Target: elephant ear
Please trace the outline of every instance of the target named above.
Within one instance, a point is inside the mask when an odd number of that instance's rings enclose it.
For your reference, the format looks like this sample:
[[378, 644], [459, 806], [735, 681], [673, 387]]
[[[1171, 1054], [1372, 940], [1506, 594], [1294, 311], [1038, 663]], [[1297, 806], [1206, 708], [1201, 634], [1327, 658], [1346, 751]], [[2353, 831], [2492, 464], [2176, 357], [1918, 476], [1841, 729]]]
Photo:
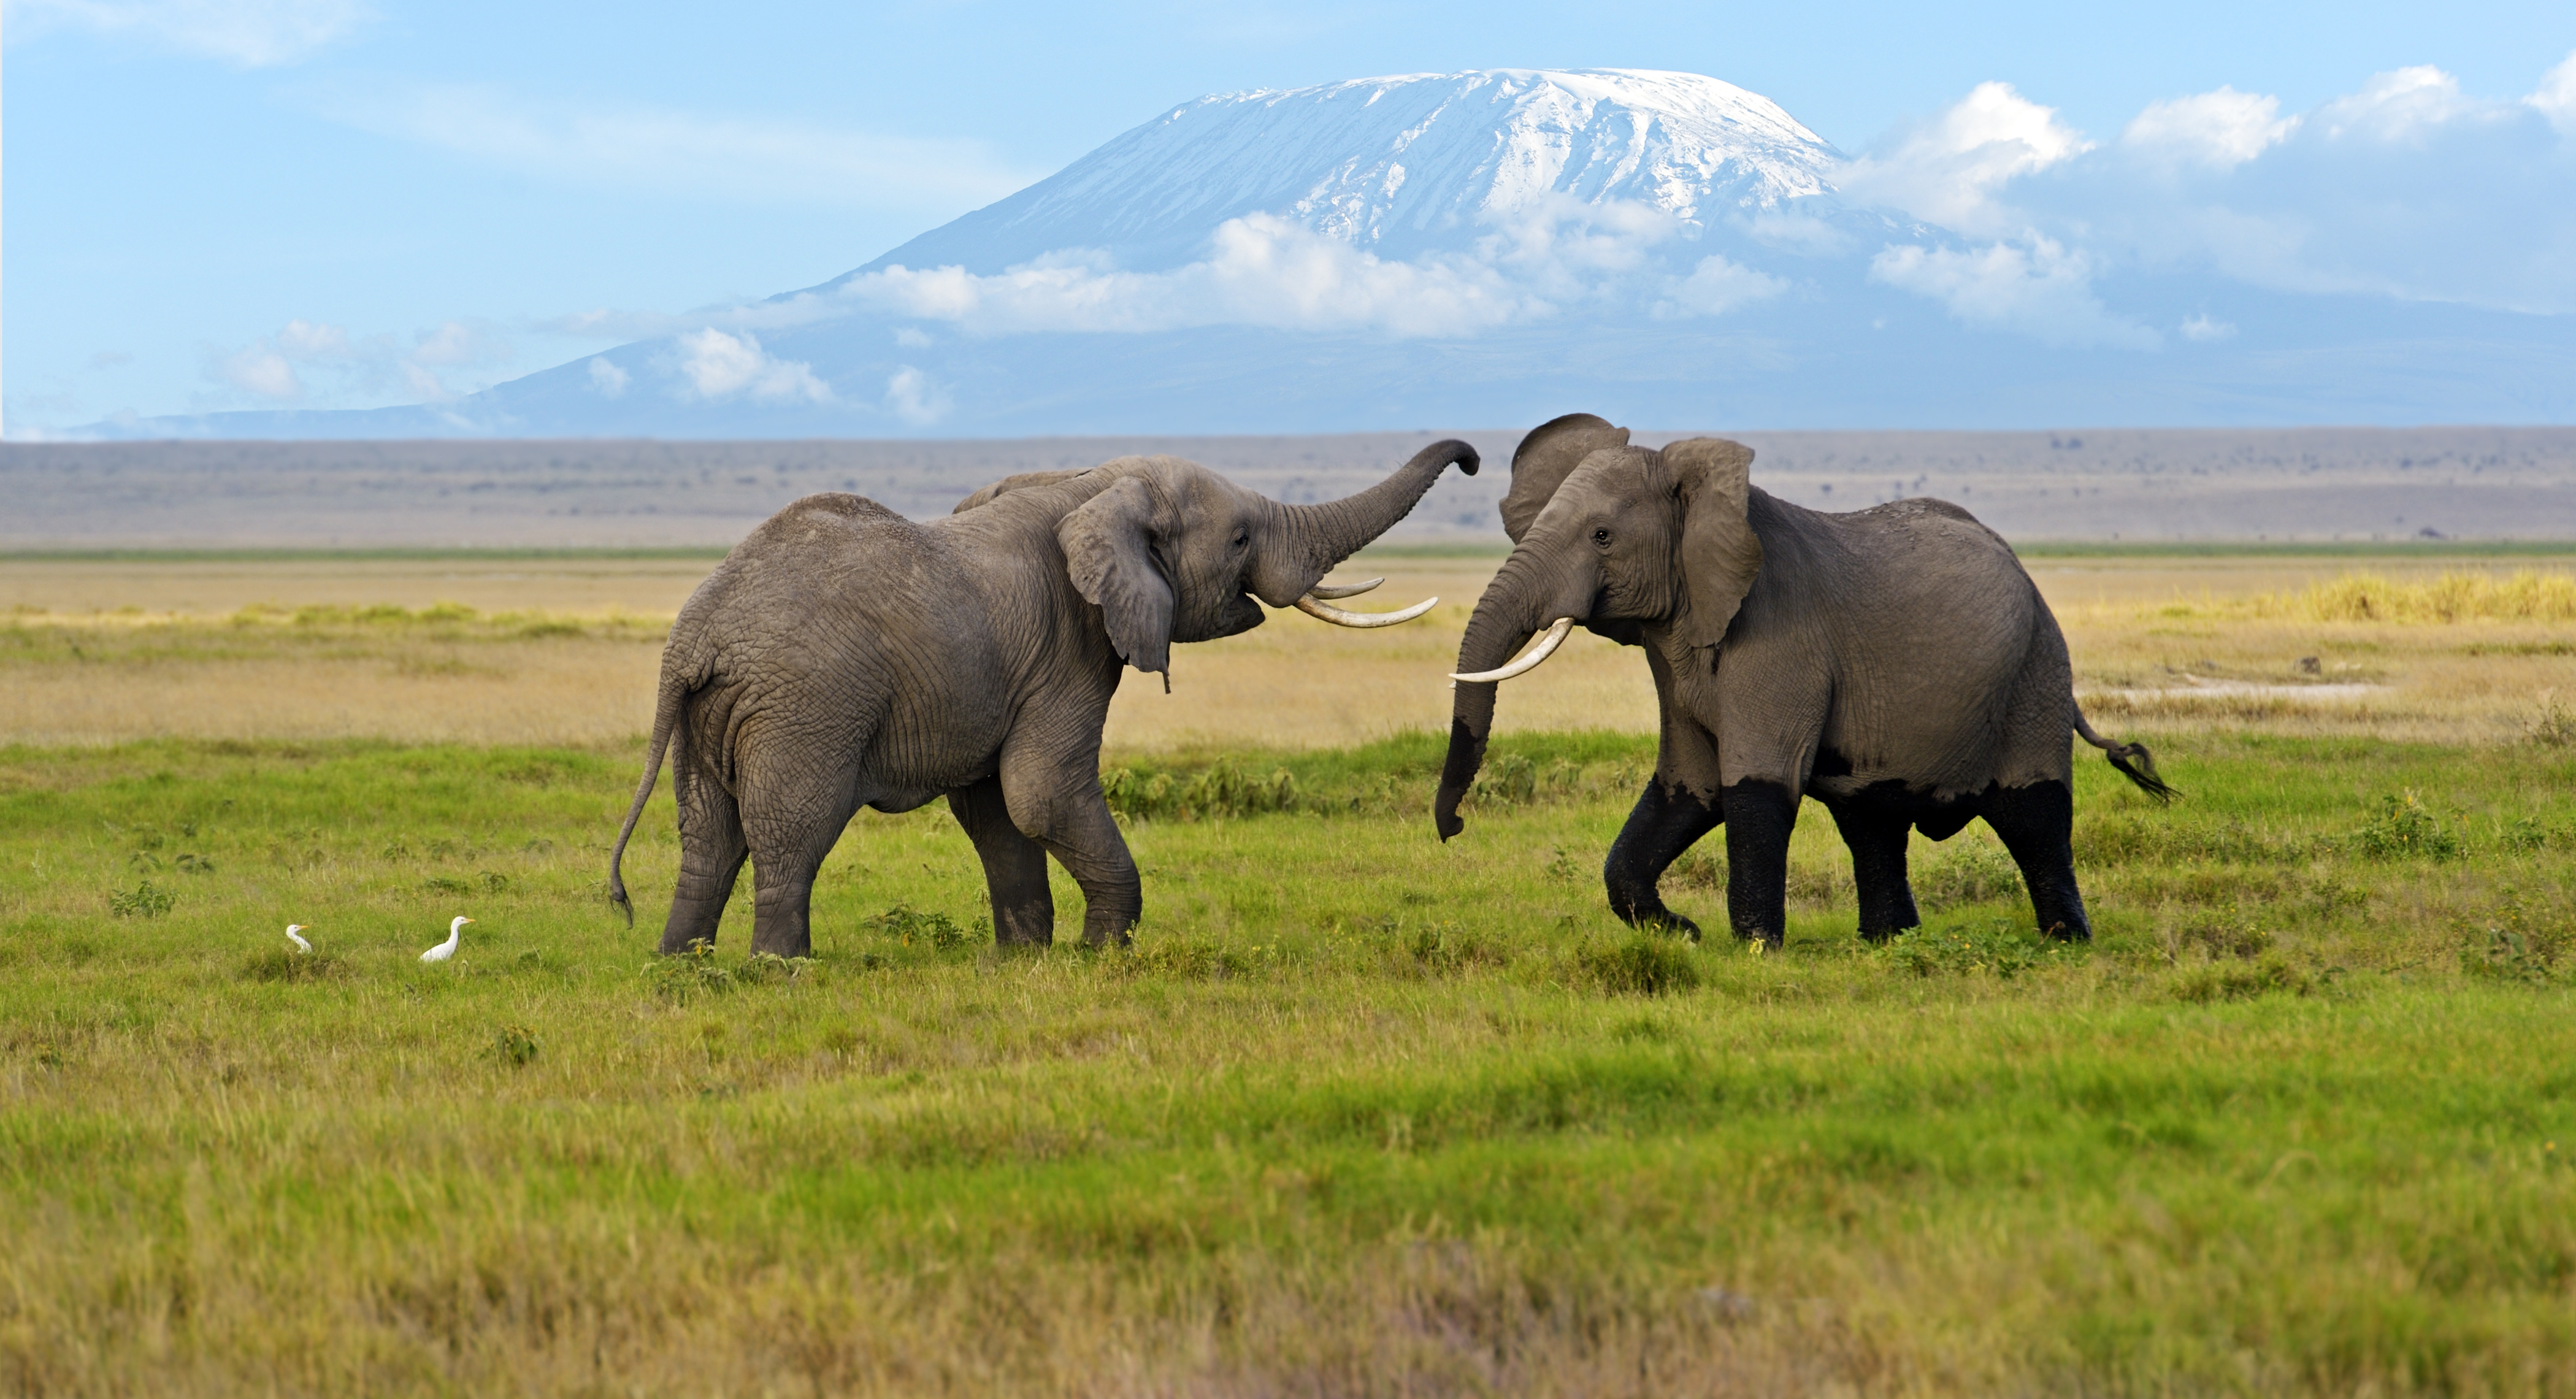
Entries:
[[1145, 481], [1131, 477], [1121, 480], [1064, 516], [1056, 529], [1072, 582], [1085, 599], [1100, 607], [1109, 637], [1118, 654], [1139, 671], [1168, 673], [1168, 652], [1175, 610], [1175, 594], [1154, 547], [1155, 502]]
[[1725, 439], [1696, 438], [1666, 445], [1660, 455], [1679, 499], [1682, 514], [1681, 555], [1685, 578], [1683, 608], [1675, 633], [1690, 647], [1718, 646], [1760, 570], [1765, 553], [1748, 519], [1752, 449]]
[[1593, 451], [1629, 445], [1629, 431], [1590, 413], [1577, 413], [1559, 417], [1531, 431], [1514, 451], [1511, 484], [1500, 508], [1506, 533], [1516, 545], [1523, 539], [1531, 525], [1570, 473]]

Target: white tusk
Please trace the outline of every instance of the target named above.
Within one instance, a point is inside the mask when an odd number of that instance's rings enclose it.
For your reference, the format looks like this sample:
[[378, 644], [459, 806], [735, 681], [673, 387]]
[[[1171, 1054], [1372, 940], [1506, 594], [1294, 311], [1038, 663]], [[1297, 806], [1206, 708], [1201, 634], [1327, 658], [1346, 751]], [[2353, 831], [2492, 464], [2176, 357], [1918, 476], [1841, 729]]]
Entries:
[[1320, 584], [1309, 590], [1308, 596], [1321, 600], [1330, 601], [1359, 595], [1374, 589], [1384, 583], [1385, 578], [1379, 577], [1348, 585], [1328, 585]]
[[1494, 683], [1514, 678], [1526, 673], [1546, 661], [1568, 636], [1576, 620], [1566, 616], [1556, 620], [1533, 647], [1518, 658], [1497, 669], [1469, 674], [1452, 673], [1452, 681], [1470, 683]]
[[1319, 601], [1310, 593], [1298, 598], [1294, 604], [1297, 609], [1317, 618], [1341, 626], [1357, 628], [1375, 628], [1396, 625], [1423, 615], [1439, 602], [1435, 596], [1409, 607], [1388, 613], [1359, 613], [1333, 607]]

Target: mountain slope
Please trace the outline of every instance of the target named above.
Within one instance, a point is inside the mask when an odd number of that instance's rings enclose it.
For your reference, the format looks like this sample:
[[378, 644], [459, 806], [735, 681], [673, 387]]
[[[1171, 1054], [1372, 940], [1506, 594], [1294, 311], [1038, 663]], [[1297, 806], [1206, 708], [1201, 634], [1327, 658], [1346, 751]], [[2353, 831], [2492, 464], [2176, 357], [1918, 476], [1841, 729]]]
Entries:
[[1841, 155], [1769, 100], [1714, 78], [1662, 71], [1492, 71], [1366, 79], [1307, 88], [1204, 97], [1129, 131], [1036, 185], [916, 238], [851, 273], [956, 265], [986, 275], [1066, 249], [1107, 249], [1122, 268], [1160, 271], [1203, 254], [1211, 233], [1227, 220], [1266, 212], [1363, 251], [1394, 260], [1465, 249], [1496, 225], [1562, 201], [1593, 207], [1625, 201], [1693, 225], [1826, 192]]

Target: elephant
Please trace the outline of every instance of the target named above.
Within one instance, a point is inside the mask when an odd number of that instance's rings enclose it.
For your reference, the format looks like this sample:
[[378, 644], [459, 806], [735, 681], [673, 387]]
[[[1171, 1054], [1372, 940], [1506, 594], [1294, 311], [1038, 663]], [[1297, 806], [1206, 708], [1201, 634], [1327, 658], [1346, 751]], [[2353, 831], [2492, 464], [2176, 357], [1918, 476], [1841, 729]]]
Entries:
[[711, 943], [745, 857], [755, 868], [754, 952], [809, 956], [811, 887], [821, 863], [859, 807], [902, 813], [943, 794], [984, 864], [997, 942], [1049, 944], [1055, 922], [1045, 858], [1052, 853], [1082, 888], [1086, 941], [1126, 943], [1143, 907], [1137, 869], [1102, 794], [1098, 767], [1104, 720], [1125, 665], [1169, 679], [1170, 646], [1237, 635], [1265, 621], [1260, 601], [1360, 627], [1407, 620], [1431, 604], [1383, 614], [1345, 612], [1326, 601], [1368, 589], [1319, 587], [1326, 572], [1404, 518], [1449, 464], [1474, 474], [1479, 454], [1456, 439], [1433, 443], [1371, 488], [1312, 506], [1274, 502], [1194, 463], [1167, 456], [1123, 457], [1086, 470], [1027, 473], [975, 492], [949, 516], [918, 524], [860, 496], [828, 492], [799, 499], [752, 531], [683, 605], [663, 651], [647, 763], [610, 860], [610, 902], [633, 924], [619, 863], [669, 751], [683, 854], [661, 952]]
[[1534, 429], [1518, 447], [1501, 513], [1515, 547], [1478, 601], [1460, 647], [1449, 745], [1435, 800], [1434, 824], [1444, 842], [1464, 829], [1457, 808], [1483, 763], [1499, 683], [1539, 665], [1575, 624], [1646, 651], [1661, 710], [1657, 766], [1604, 861], [1609, 906], [1631, 925], [1666, 924], [1697, 938], [1698, 925], [1666, 907], [1657, 888], [1663, 871], [1699, 838], [1723, 824], [1728, 861], [1727, 916], [1738, 938], [1783, 942], [1787, 845], [1803, 795], [1827, 808], [1852, 854], [1862, 936], [1878, 941], [1921, 922], [1906, 875], [1909, 827], [1938, 842], [1983, 817], [2019, 865], [2040, 929], [2067, 940], [2091, 936], [2072, 862], [2071, 732], [2104, 751], [2115, 768], [2159, 802], [2173, 798], [2145, 745], [2113, 743], [2092, 730], [2075, 701], [2068, 649], [2053, 615], [2008, 545], [1959, 506], [1934, 499], [1907, 499], [1847, 513], [1824, 513], [1778, 499], [1749, 482], [1753, 451], [1734, 441], [1699, 437], [1652, 450], [1629, 445], [1629, 432], [1591, 414], [1569, 414]]

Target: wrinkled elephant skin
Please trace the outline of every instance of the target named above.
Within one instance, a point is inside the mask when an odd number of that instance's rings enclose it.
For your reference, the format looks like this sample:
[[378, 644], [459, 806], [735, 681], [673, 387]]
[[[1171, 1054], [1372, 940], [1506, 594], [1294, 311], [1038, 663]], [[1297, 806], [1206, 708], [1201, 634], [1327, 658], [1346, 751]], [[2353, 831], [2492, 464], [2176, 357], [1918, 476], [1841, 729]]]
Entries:
[[632, 919], [618, 864], [668, 748], [678, 809], [681, 861], [663, 952], [711, 941], [745, 858], [755, 869], [754, 951], [796, 957], [811, 952], [810, 891], [820, 864], [860, 807], [899, 813], [945, 795], [984, 864], [999, 941], [1049, 943], [1055, 918], [1045, 858], [1059, 860], [1084, 892], [1086, 939], [1124, 942], [1142, 907], [1138, 873], [1098, 785], [1102, 725], [1125, 666], [1167, 674], [1170, 645], [1235, 635], [1265, 620], [1261, 606], [1291, 607], [1335, 565], [1402, 519], [1450, 463], [1475, 471], [1474, 449], [1448, 440], [1425, 449], [1381, 483], [1346, 499], [1301, 507], [1267, 500], [1195, 464], [1168, 457], [1123, 458], [1089, 470], [1029, 473], [977, 491], [947, 517], [917, 524], [856, 495], [820, 494], [797, 501], [755, 529], [693, 594], [678, 615], [663, 656], [649, 758], [610, 865], [611, 900]]
[[1533, 431], [1516, 453], [1502, 517], [1517, 546], [1480, 599], [1461, 645], [1450, 745], [1433, 812], [1444, 841], [1464, 828], [1457, 810], [1481, 766], [1499, 685], [1483, 681], [1539, 630], [1565, 618], [1647, 653], [1662, 715], [1657, 768], [1604, 862], [1608, 902], [1623, 920], [1698, 929], [1662, 902], [1660, 874], [1698, 839], [1722, 825], [1727, 833], [1729, 921], [1738, 937], [1783, 940], [1787, 849], [1801, 799], [1813, 796], [1829, 810], [1853, 856], [1861, 933], [1877, 939], [1920, 922], [1905, 869], [1910, 831], [1945, 840], [1974, 818], [1988, 821], [2023, 872], [2040, 928], [2067, 939], [2090, 936], [2071, 863], [2071, 736], [2082, 735], [2150, 795], [2169, 797], [2144, 746], [2112, 744], [2089, 728], [2074, 699], [2068, 650], [2051, 612], [2005, 542], [1954, 504], [1915, 498], [1839, 515], [1801, 508], [1750, 485], [1751, 450], [1723, 439], [1687, 439], [1654, 451], [1629, 445], [1627, 431], [1590, 415], [1569, 415]]

